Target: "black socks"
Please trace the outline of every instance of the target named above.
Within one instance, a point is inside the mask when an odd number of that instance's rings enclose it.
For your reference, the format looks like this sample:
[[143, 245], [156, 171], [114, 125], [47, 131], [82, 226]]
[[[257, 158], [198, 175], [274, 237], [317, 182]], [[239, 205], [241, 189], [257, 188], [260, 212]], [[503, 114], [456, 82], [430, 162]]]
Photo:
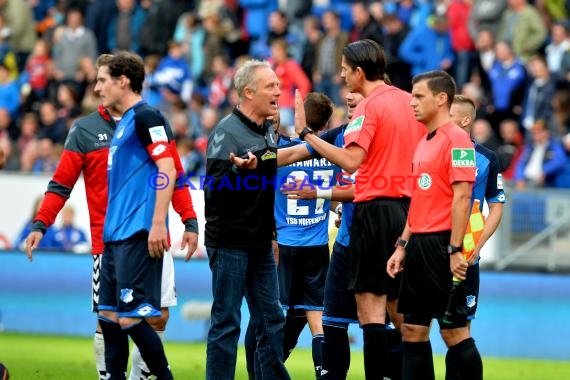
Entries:
[[105, 363], [108, 379], [115, 380], [125, 380], [129, 354], [129, 348], [128, 335], [123, 331], [118, 323], [100, 316], [98, 318], [103, 334], [105, 350]]
[[146, 321], [143, 318], [140, 323], [137, 323], [126, 328], [124, 330], [132, 339], [139, 349], [142, 357], [150, 370], [157, 378], [157, 380], [169, 380], [173, 378], [167, 361], [161, 339], [158, 335]]
[[445, 359], [446, 365], [446, 380], [481, 380], [483, 377], [483, 368], [482, 361], [474, 340], [469, 338], [449, 348]]
[[284, 329], [283, 350], [284, 361], [286, 361], [289, 356], [296, 345], [298, 340], [298, 338], [307, 323], [306, 317], [303, 310], [303, 314], [295, 315], [287, 314], [286, 317]]
[[402, 380], [403, 362], [402, 353], [403, 349], [402, 344], [402, 337], [400, 331], [394, 328], [386, 328], [387, 350], [387, 363], [386, 368], [385, 377], [391, 380]]
[[325, 325], [323, 326], [324, 334], [324, 340], [322, 344], [322, 369], [321, 373], [323, 379], [336, 380], [342, 380], [346, 379], [347, 374], [350, 364], [350, 349], [347, 329]]
[[387, 357], [386, 346], [387, 342], [385, 325], [378, 323], [370, 323], [362, 326], [363, 332], [363, 338], [364, 364], [366, 379], [372, 380], [379, 379], [383, 379], [386, 370], [387, 362]]
[[404, 357], [403, 378], [405, 380], [417, 379], [428, 380], [435, 380], [433, 361], [432, 350], [430, 341], [425, 342], [403, 342], [403, 353]]

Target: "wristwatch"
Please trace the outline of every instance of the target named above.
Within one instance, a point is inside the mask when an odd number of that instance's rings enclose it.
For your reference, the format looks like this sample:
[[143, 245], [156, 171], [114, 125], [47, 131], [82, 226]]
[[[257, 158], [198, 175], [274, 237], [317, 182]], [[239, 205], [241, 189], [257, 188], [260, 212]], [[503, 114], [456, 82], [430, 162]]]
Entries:
[[301, 132], [299, 135], [300, 140], [304, 141], [305, 138], [307, 134], [314, 133], [314, 132], [311, 128], [307, 127], [305, 127]]
[[403, 239], [400, 237], [399, 237], [395, 245], [395, 247], [399, 247], [406, 248], [408, 243], [408, 241]]
[[460, 252], [462, 252], [462, 246], [455, 246], [451, 244], [449, 244], [448, 247], [448, 254], [452, 255], [453, 254]]

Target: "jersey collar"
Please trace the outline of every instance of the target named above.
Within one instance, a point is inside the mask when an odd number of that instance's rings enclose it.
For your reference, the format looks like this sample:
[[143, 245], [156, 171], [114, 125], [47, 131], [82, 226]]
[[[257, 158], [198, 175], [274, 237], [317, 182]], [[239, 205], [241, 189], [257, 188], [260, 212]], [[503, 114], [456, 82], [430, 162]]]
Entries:
[[271, 127], [271, 122], [267, 121], [260, 125], [256, 123], [249, 118], [244, 114], [235, 106], [232, 113], [237, 116], [240, 120], [245, 125], [257, 134], [265, 136], [269, 127]]

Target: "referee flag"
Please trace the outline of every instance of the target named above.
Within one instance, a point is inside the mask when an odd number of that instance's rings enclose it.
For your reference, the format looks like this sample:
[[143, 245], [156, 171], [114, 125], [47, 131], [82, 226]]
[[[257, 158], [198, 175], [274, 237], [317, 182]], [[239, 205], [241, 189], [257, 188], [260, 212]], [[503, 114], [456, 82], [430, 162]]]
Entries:
[[463, 239], [463, 254], [466, 260], [467, 260], [473, 255], [475, 248], [481, 237], [484, 228], [485, 220], [483, 215], [480, 209], [480, 200], [475, 199], [473, 203], [471, 212], [465, 235]]

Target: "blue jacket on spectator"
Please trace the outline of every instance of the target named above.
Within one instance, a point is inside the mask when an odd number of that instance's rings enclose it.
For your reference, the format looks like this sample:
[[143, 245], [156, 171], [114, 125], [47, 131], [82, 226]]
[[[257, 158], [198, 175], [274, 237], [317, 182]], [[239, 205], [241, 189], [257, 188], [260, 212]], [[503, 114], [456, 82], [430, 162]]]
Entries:
[[77, 245], [82, 244], [88, 244], [89, 242], [86, 235], [84, 231], [77, 227], [73, 226], [63, 226], [55, 231], [55, 240], [61, 245], [63, 250], [68, 251], [74, 251]]
[[570, 188], [570, 157], [569, 159], [567, 155], [567, 161], [562, 170], [557, 174], [555, 179], [554, 182], [554, 187], [559, 188]]
[[18, 111], [20, 104], [20, 92], [19, 87], [17, 82], [13, 80], [10, 80], [4, 83], [0, 83], [0, 108], [7, 109], [13, 119], [18, 115]]
[[493, 100], [493, 104], [496, 110], [503, 111], [508, 110], [511, 105], [511, 100], [513, 93], [525, 83], [526, 79], [526, 71], [523, 64], [517, 58], [512, 65], [505, 67], [501, 61], [495, 61], [489, 73], [489, 79], [491, 83]]
[[[567, 162], [566, 154], [562, 144], [557, 138], [550, 138], [544, 156], [542, 168], [545, 178], [544, 183], [544, 187], [561, 187], [556, 184], [557, 176], [561, 173]], [[530, 143], [524, 146], [524, 148], [515, 170], [514, 181], [525, 180], [524, 172], [534, 149], [534, 145]]]
[[[145, 10], [140, 7], [141, 6], [136, 5], [131, 12], [130, 28], [131, 38], [131, 42], [129, 50], [133, 52], [139, 53], [139, 40], [138, 35], [145, 22], [147, 14]], [[118, 48], [117, 37], [117, 26], [119, 15], [119, 13], [115, 13], [112, 17], [108, 26], [108, 47], [109, 51], [113, 51]]]
[[182, 100], [187, 101], [190, 99], [192, 88], [192, 78], [190, 70], [184, 58], [174, 58], [170, 56], [165, 56], [160, 62], [153, 76], [154, 82], [159, 88], [164, 87], [168, 88], [172, 92], [180, 96]]
[[[37, 248], [41, 250], [41, 249], [50, 250], [63, 250], [63, 246], [61, 242], [56, 237], [56, 230], [54, 226], [47, 227], [47, 229], [43, 237], [39, 243]], [[31, 231], [32, 223], [27, 223], [22, 230], [19, 235], [14, 244], [14, 248], [18, 249], [25, 250], [25, 242], [27, 237]]]
[[[173, 38], [175, 42], [186, 43], [190, 46], [186, 46], [190, 51], [186, 59], [189, 65], [190, 65], [192, 78], [199, 79], [204, 71], [204, 55], [203, 46], [206, 35], [205, 31], [202, 26], [197, 26], [189, 33], [184, 19], [179, 19], [175, 31]], [[186, 42], [186, 32], [191, 34], [190, 40]]]
[[416, 75], [428, 71], [442, 69], [441, 65], [442, 61], [447, 60], [453, 62], [454, 56], [449, 33], [440, 33], [429, 26], [425, 25], [420, 25], [413, 29], [404, 40], [401, 45], [399, 51], [400, 58], [408, 63], [412, 66], [412, 75]]
[[256, 39], [268, 33], [269, 27], [268, 22], [270, 13], [278, 9], [278, 0], [240, 0], [239, 4], [245, 12], [245, 27], [249, 36], [254, 39]]

